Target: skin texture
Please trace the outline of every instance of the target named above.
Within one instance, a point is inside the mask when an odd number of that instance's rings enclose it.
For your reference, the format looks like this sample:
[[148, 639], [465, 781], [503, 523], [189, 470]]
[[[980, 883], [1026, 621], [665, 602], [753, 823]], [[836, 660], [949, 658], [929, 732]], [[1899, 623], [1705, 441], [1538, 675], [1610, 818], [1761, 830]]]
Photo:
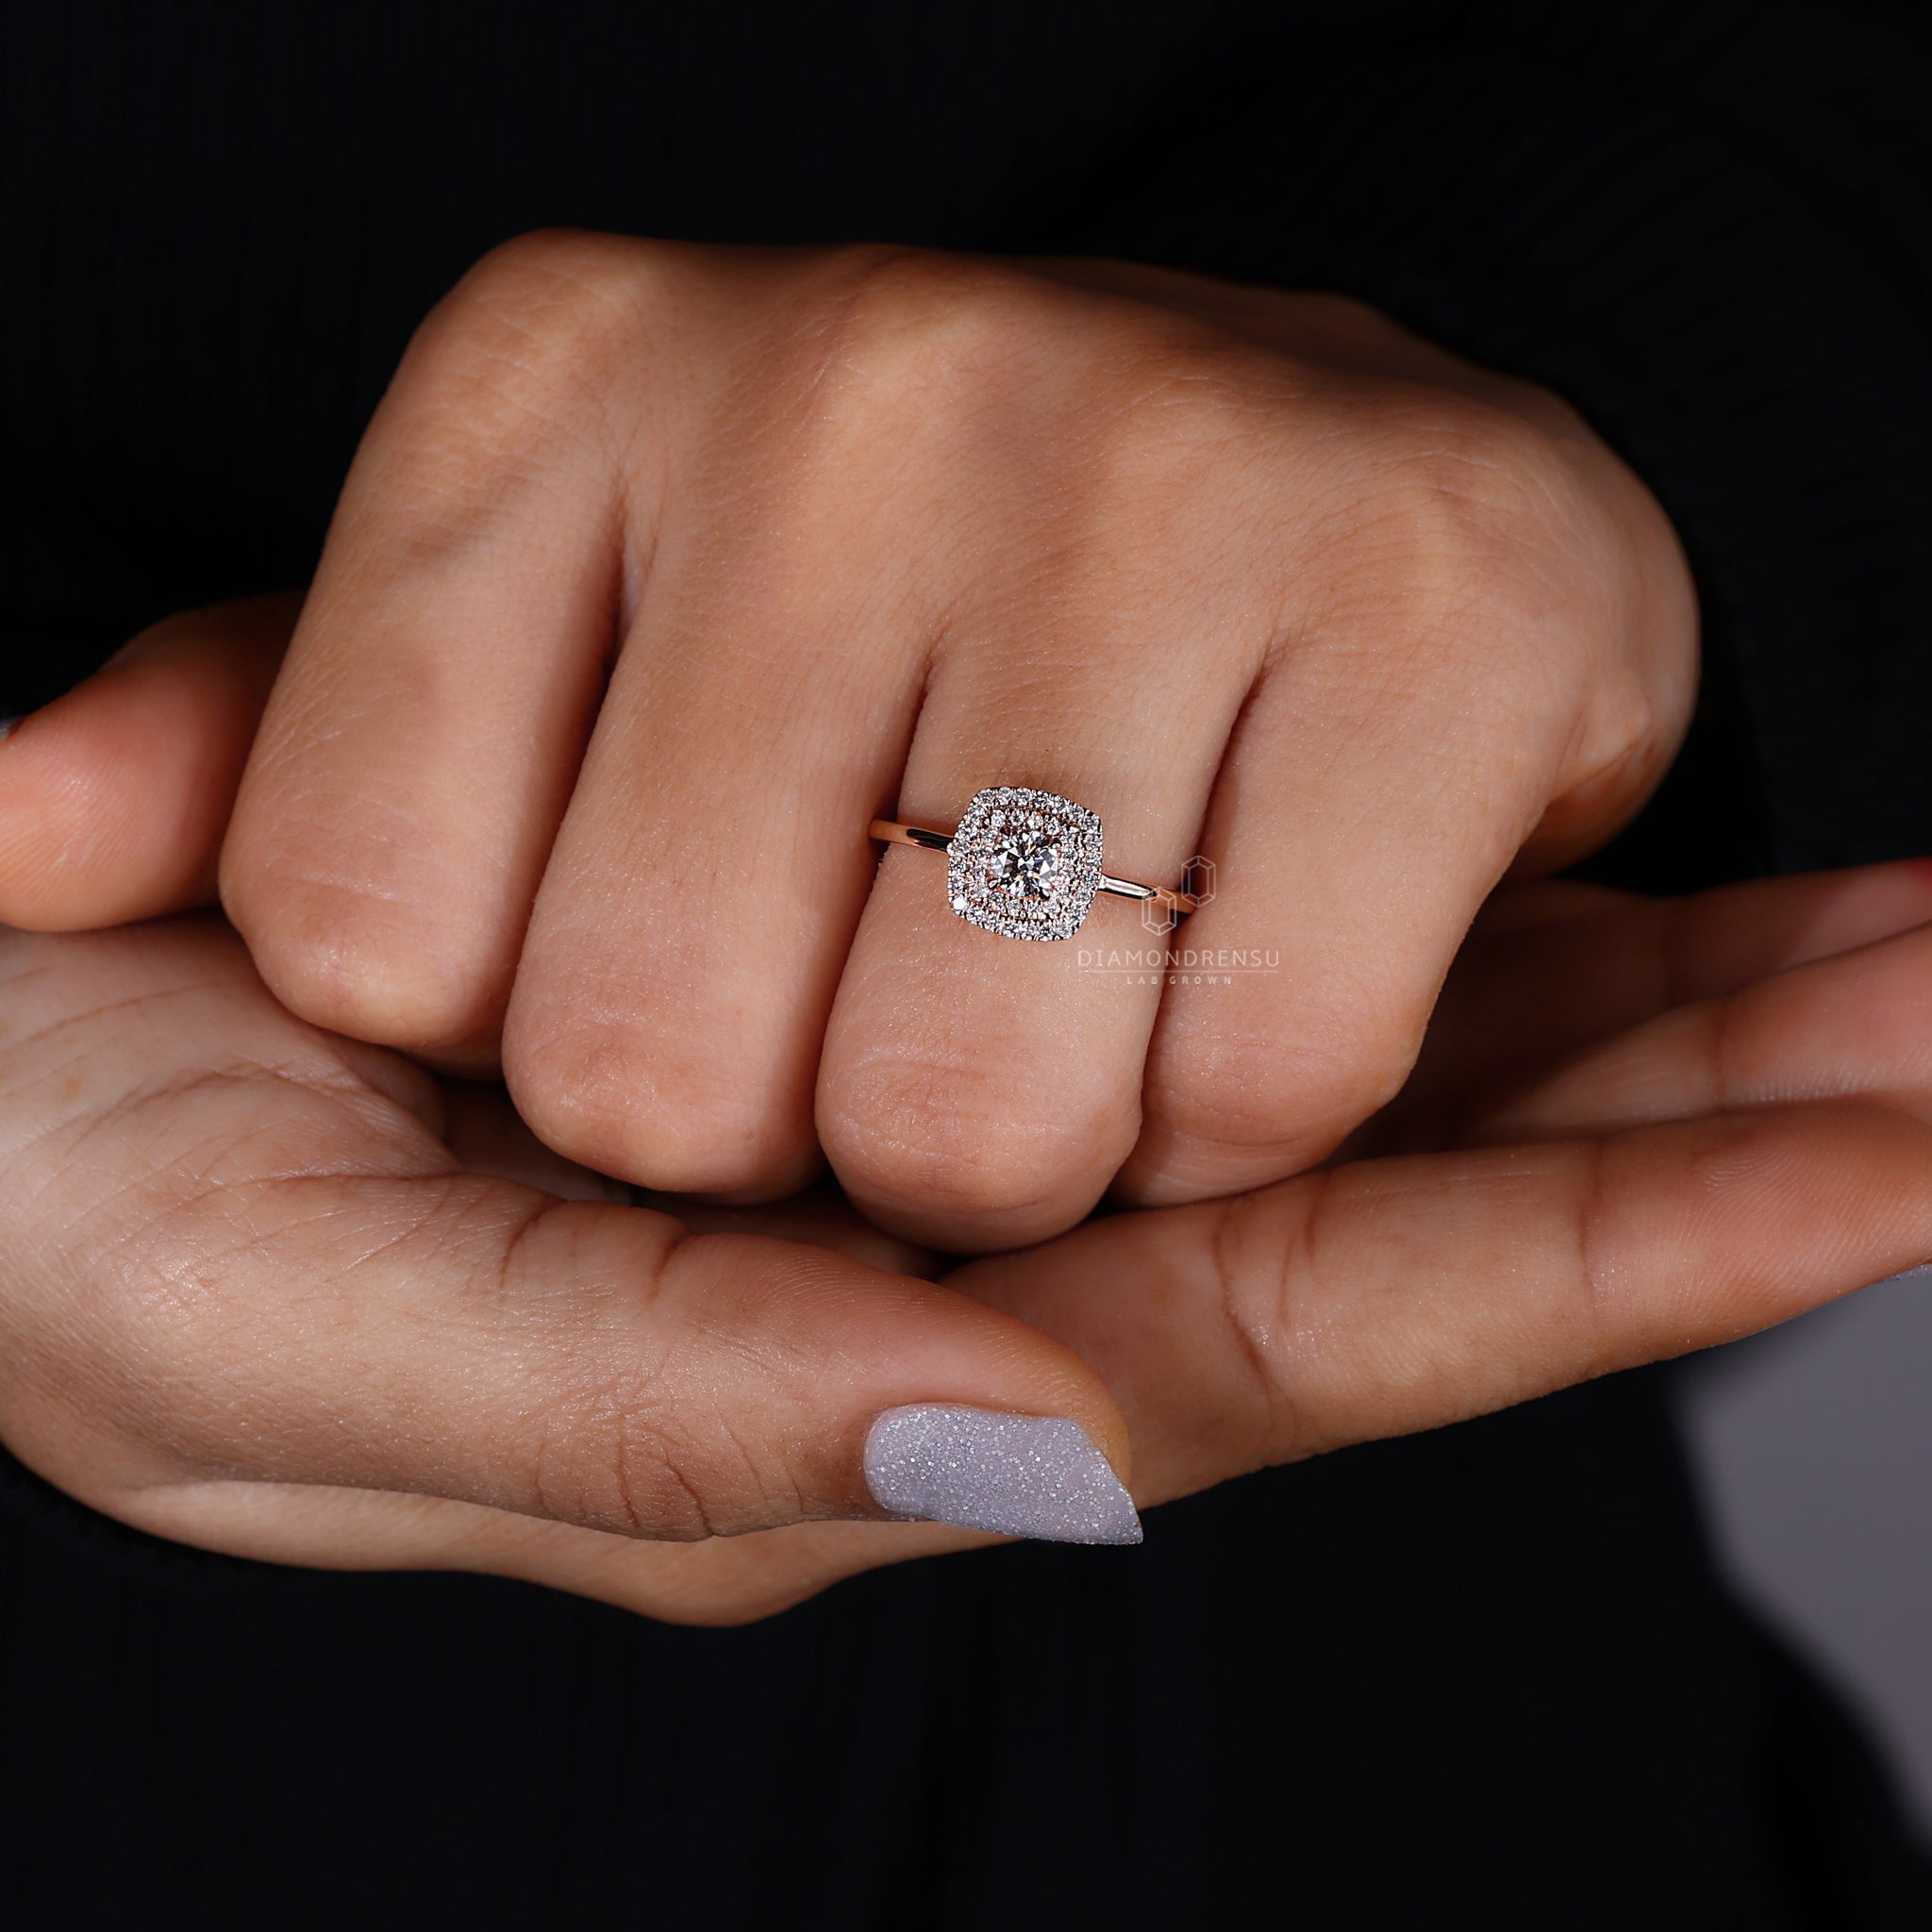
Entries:
[[[345, 1567], [454, 1567], [513, 1574], [681, 1621], [732, 1622], [769, 1613], [858, 1570], [988, 1541], [962, 1531], [862, 1520], [858, 1448], [871, 1415], [903, 1400], [956, 1400], [1077, 1416], [1124, 1472], [1142, 1508], [1259, 1467], [1474, 1414], [1614, 1369], [1740, 1335], [1932, 1256], [1932, 1026], [1922, 999], [1932, 876], [1900, 866], [1741, 888], [1677, 906], [1532, 885], [1502, 895], [1437, 1021], [1453, 1080], [1422, 1070], [1383, 1131], [1437, 1151], [1357, 1158], [1226, 1200], [1108, 1216], [1035, 1248], [953, 1267], [899, 1248], [831, 1201], [695, 1211], [688, 1239], [667, 1214], [609, 1203], [608, 1186], [535, 1142], [498, 1090], [436, 1080], [402, 1057], [319, 1032], [277, 1006], [230, 931], [207, 916], [88, 935], [6, 934], [0, 951], [0, 1426], [14, 1452], [92, 1506], [162, 1536], [258, 1557]], [[1585, 949], [1622, 959], [1620, 971], [1572, 980], [1546, 969]]]
[[[279, 1561], [495, 1570], [692, 1622], [761, 1616], [858, 1570], [987, 1539], [870, 1518], [858, 1445], [880, 1408], [943, 1400], [1075, 1417], [1149, 1506], [1268, 1464], [1450, 1420], [1768, 1324], [1932, 1253], [1932, 1049], [1912, 997], [1932, 877], [1912, 867], [1750, 887], [1670, 907], [1526, 877], [1590, 846], [1635, 809], [1677, 740], [1695, 671], [1689, 582], [1657, 507], [1557, 402], [1457, 363], [1357, 307], [1098, 263], [1001, 264], [885, 251], [731, 252], [553, 235], [491, 257], [426, 324], [367, 439], [290, 650], [292, 602], [174, 619], [0, 745], [0, 1435], [84, 1501], [164, 1536]], [[953, 921], [932, 859], [865, 844], [873, 812], [943, 822], [992, 778], [1050, 785], [1103, 811], [1112, 869], [1159, 878], [1205, 848], [1225, 882], [1186, 941], [1277, 951], [1280, 972], [1215, 988], [1123, 988]], [[218, 917], [85, 931], [205, 902], [231, 807]], [[1138, 1210], [1081, 1221], [1106, 1189]]]
[[[1673, 533], [1641, 486], [1556, 398], [1461, 363], [1357, 305], [1098, 261], [1003, 262], [889, 249], [737, 250], [566, 234], [528, 237], [487, 258], [424, 325], [366, 436], [245, 775], [221, 869], [222, 900], [273, 991], [299, 1017], [455, 1072], [503, 1073], [520, 1113], [557, 1152], [646, 1189], [746, 1201], [788, 1196], [824, 1165], [879, 1226], [959, 1252], [1005, 1248], [1073, 1226], [1108, 1192], [1139, 1205], [1203, 1199], [1286, 1176], [1319, 1160], [1402, 1084], [1455, 948], [1499, 877], [1545, 869], [1597, 842], [1635, 809], [1675, 747], [1695, 681], [1695, 603]], [[1145, 985], [1072, 970], [1068, 946], [1016, 947], [951, 916], [938, 859], [867, 841], [874, 814], [947, 824], [991, 782], [1042, 785], [1101, 812], [1112, 870], [1164, 881], [1202, 850], [1223, 881], [1187, 941], [1275, 952], [1281, 970], [1214, 989]], [[1102, 901], [1088, 929], [1103, 945], [1147, 942], [1131, 908]]]

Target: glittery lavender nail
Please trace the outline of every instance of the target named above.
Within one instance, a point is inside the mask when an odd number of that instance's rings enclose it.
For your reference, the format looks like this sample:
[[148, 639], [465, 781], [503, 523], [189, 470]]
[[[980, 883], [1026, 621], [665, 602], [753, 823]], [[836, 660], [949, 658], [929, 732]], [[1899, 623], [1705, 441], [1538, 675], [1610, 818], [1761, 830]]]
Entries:
[[920, 1404], [887, 1410], [874, 1422], [862, 1456], [866, 1482], [876, 1503], [894, 1515], [1035, 1539], [1094, 1544], [1133, 1544], [1142, 1541], [1141, 1527], [1131, 1499], [1106, 1459], [1076, 1423], [1065, 1418], [1033, 1416], [956, 1405]]

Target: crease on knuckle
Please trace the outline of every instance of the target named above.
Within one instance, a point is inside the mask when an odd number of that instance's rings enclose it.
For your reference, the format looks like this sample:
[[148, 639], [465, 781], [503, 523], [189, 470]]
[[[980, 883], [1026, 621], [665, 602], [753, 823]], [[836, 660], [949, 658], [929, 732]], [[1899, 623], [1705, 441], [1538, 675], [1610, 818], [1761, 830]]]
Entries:
[[413, 896], [387, 891], [374, 882], [351, 888], [280, 889], [275, 915], [241, 921], [265, 984], [291, 1012], [311, 1024], [375, 1044], [428, 1052], [464, 1046], [487, 1030], [504, 997], [500, 974], [486, 969], [458, 943], [463, 921], [445, 918], [440, 924], [441, 939], [419, 915]]
[[[572, 1204], [544, 1202], [504, 1252], [496, 1291], [506, 1308], [527, 1312], [533, 1282], [565, 1280], [573, 1283], [570, 1328], [553, 1360], [552, 1392], [521, 1418], [529, 1441], [527, 1488], [538, 1514], [648, 1541], [694, 1541], [730, 1533], [757, 1519], [764, 1498], [757, 1458], [731, 1415], [704, 1396], [708, 1377], [680, 1355], [711, 1340], [665, 1306], [677, 1295], [675, 1258], [699, 1238], [679, 1224], [656, 1217], [647, 1255], [638, 1252], [639, 1222], [601, 1209], [587, 1214]], [[621, 1230], [615, 1247], [604, 1246], [605, 1231]]]
[[[450, 349], [476, 357], [488, 396], [520, 391], [524, 406], [596, 398], [612, 359], [635, 348], [638, 334], [649, 322], [669, 251], [648, 242], [562, 229], [534, 231], [506, 242], [481, 258], [446, 299], [446, 332], [458, 340]], [[460, 359], [451, 365], [453, 376], [464, 373]]]
[[494, 885], [471, 859], [474, 840], [432, 812], [408, 812], [381, 796], [300, 776], [275, 798], [272, 812], [258, 812], [224, 855], [220, 888], [224, 910], [248, 945], [257, 969], [283, 1005], [309, 1022], [381, 1043], [433, 1047], [463, 1040], [486, 1023], [503, 997], [505, 971], [487, 963], [505, 950], [506, 912]]
[[673, 1394], [682, 1384], [669, 1361], [627, 1369], [560, 1402], [540, 1430], [530, 1486], [542, 1514], [644, 1540], [684, 1542], [742, 1533], [784, 1513], [799, 1514], [798, 1497], [774, 1495], [743, 1429], [723, 1407]]
[[913, 248], [864, 243], [836, 252], [828, 262], [817, 339], [820, 371], [830, 381], [848, 370], [906, 395], [954, 393], [962, 379], [1004, 362], [1029, 343], [1051, 299], [1031, 278], [999, 264]]
[[1698, 1065], [1704, 1086], [1703, 1106], [1711, 1111], [1740, 1104], [1733, 1097], [1744, 1083], [1739, 1078], [1749, 1039], [1749, 1015], [1754, 1003], [1748, 991], [1706, 1001], [1698, 1017], [1699, 1049]]
[[[999, 262], [907, 248], [865, 246], [836, 252], [820, 276], [815, 322], [798, 337], [806, 370], [800, 390], [832, 431], [836, 447], [893, 434], [914, 449], [938, 441], [957, 469], [959, 433], [989, 432], [1008, 442], [1020, 425], [1056, 425], [1055, 466], [1077, 452], [1130, 446], [1137, 437], [1172, 437], [1196, 414], [1172, 406], [1197, 393], [1186, 379], [1203, 372], [1175, 343], [1206, 333], [1200, 325], [1162, 309], [1080, 291]], [[1089, 326], [1074, 333], [1070, 318], [1084, 308]]]
[[529, 1486], [540, 1514], [642, 1540], [699, 1541], [717, 1533], [700, 1488], [686, 1473], [675, 1432], [663, 1424], [653, 1373], [634, 1373], [594, 1388], [574, 1391], [539, 1419]]

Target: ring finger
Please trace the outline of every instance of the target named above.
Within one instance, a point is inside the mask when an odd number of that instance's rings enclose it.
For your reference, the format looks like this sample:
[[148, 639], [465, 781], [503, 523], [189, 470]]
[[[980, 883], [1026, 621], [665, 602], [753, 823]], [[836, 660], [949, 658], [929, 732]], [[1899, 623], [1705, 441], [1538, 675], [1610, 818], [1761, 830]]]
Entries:
[[[1048, 931], [1061, 892], [1082, 897], [1080, 833], [1054, 806], [1032, 799], [989, 802], [974, 813], [986, 846], [956, 869], [934, 853], [888, 849], [858, 931], [826, 1032], [816, 1104], [819, 1138], [848, 1194], [874, 1220], [916, 1240], [958, 1251], [1023, 1245], [1071, 1225], [1097, 1202], [1139, 1137], [1143, 1061], [1160, 997], [1158, 973], [1127, 985], [1095, 966], [1098, 954], [1146, 940], [1131, 902], [1108, 892], [1091, 900], [1073, 943], [1024, 944], [981, 920]], [[950, 831], [981, 790], [1010, 787], [1056, 795], [1099, 816], [1105, 874], [1161, 886], [1175, 881], [1195, 843], [1225, 744], [1268, 642], [1263, 608], [1236, 572], [1137, 581], [1137, 519], [1074, 506], [1085, 528], [1125, 532], [1125, 541], [1045, 542], [1054, 568], [1022, 596], [975, 604], [939, 650], [898, 798], [901, 821]]]

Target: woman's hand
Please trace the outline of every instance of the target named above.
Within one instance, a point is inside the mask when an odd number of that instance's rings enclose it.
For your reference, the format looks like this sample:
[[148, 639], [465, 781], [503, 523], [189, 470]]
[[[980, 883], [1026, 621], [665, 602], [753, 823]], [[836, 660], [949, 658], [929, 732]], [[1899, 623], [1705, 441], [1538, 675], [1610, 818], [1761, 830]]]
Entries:
[[861, 1441], [881, 1408], [934, 1401], [1072, 1417], [1124, 1467], [1124, 1421], [1136, 1444], [1133, 1493], [1145, 1507], [1268, 1464], [1475, 1414], [1591, 1375], [1743, 1334], [1932, 1255], [1932, 1025], [1922, 995], [1932, 946], [1932, 871], [1889, 867], [1741, 888], [1670, 905], [1554, 884], [1504, 893], [1456, 974], [1415, 1080], [1376, 1131], [1421, 1153], [1344, 1162], [1229, 1200], [1109, 1216], [1033, 1249], [973, 1262], [933, 1287], [919, 1257], [828, 1205], [693, 1210], [706, 1234], [608, 1199], [521, 1129], [505, 1103], [293, 1021], [265, 991], [235, 938], [208, 920], [66, 938], [6, 935], [0, 955], [0, 1434], [16, 1453], [85, 1501], [159, 1535], [246, 1555], [339, 1567], [460, 1567], [520, 1575], [674, 1619], [731, 1622], [770, 1612], [858, 1570], [987, 1540], [934, 1524], [801, 1519], [878, 1516], [861, 1473]]
[[[846, 1192], [882, 1225], [958, 1251], [1012, 1247], [1072, 1226], [1102, 1197], [1171, 1204], [1246, 1190], [1310, 1167], [1402, 1085], [1455, 948], [1501, 875], [1561, 863], [1604, 838], [1638, 806], [1677, 742], [1695, 678], [1693, 593], [1667, 523], [1635, 478], [1552, 396], [1460, 363], [1357, 305], [1098, 261], [1005, 263], [888, 249], [737, 250], [545, 234], [491, 255], [424, 325], [363, 443], [249, 772], [223, 866], [223, 898], [275, 994], [306, 1020], [456, 1070], [503, 1070], [519, 1111], [558, 1153], [646, 1188], [745, 1199], [789, 1194], [827, 1157]], [[874, 814], [950, 826], [975, 790], [998, 782], [1053, 789], [1101, 812], [1109, 871], [1167, 883], [1198, 849], [1218, 862], [1218, 897], [1185, 928], [1188, 946], [1274, 957], [1277, 970], [1207, 988], [1082, 970], [1077, 954], [1158, 947], [1122, 900], [1099, 900], [1074, 945], [1009, 944], [952, 916], [939, 858], [871, 844]], [[0, 847], [0, 917], [60, 924], [66, 879], [24, 878]], [[136, 844], [154, 838], [169, 748], [146, 745], [123, 778]]]
[[[447, 1525], [481, 1513], [650, 1539], [691, 1539], [824, 1517], [887, 1517], [867, 1433], [883, 1412], [925, 1403], [1064, 1419], [1084, 1436], [1083, 1492], [1114, 1509], [1096, 1541], [1127, 1541], [1134, 1518], [1095, 1443], [1124, 1469], [1125, 1431], [1101, 1383], [1063, 1347], [968, 1298], [889, 1268], [899, 1245], [856, 1229], [817, 1245], [735, 1233], [694, 1235], [665, 1215], [614, 1204], [608, 1185], [519, 1141], [512, 1117], [474, 1091], [453, 1095], [404, 1058], [318, 1032], [278, 1007], [223, 923], [205, 918], [61, 939], [0, 931], [0, 1431], [10, 1448], [65, 1489], [108, 1512], [182, 1540], [316, 1561], [431, 1559]], [[507, 1146], [549, 1190], [500, 1178]], [[1026, 1494], [989, 1492], [991, 1516], [1028, 1504]]]

